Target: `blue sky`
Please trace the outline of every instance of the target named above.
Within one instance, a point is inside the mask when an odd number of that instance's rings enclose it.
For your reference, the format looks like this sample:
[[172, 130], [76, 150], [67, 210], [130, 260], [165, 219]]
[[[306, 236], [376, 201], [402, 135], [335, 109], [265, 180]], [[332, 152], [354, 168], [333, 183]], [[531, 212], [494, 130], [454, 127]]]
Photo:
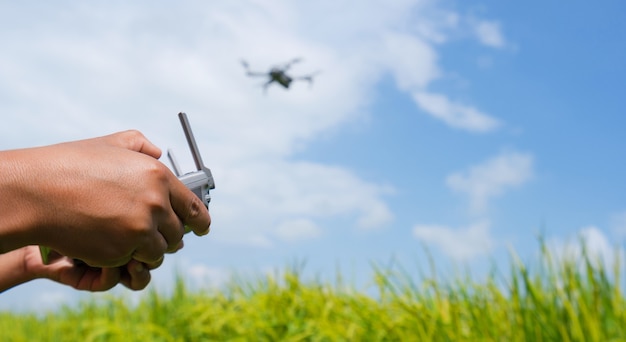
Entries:
[[[332, 279], [338, 266], [365, 288], [372, 262], [387, 263], [393, 259], [407, 266], [423, 262], [425, 245], [440, 264], [467, 265], [479, 275], [495, 260], [506, 265], [509, 246], [525, 259], [532, 259], [538, 249], [536, 238], [541, 231], [557, 253], [576, 250], [570, 243], [581, 235], [593, 250], [609, 259], [612, 246], [621, 246], [626, 234], [626, 164], [622, 155], [626, 149], [623, 83], [626, 78], [626, 25], [620, 17], [626, 6], [619, 1], [605, 1], [601, 4], [485, 1], [468, 3], [459, 1], [318, 1], [311, 5], [290, 1], [239, 1], [209, 4], [199, 1], [180, 1], [175, 7], [165, 2], [109, 2], [100, 4], [0, 2], [0, 113], [0, 149], [26, 147], [97, 136], [132, 128], [140, 130], [164, 150], [173, 147], [184, 169], [193, 168], [175, 113], [187, 111], [206, 163], [213, 171], [217, 187], [213, 194], [211, 235], [185, 238], [186, 247], [153, 273], [153, 287], [164, 289], [171, 285], [175, 268], [197, 286], [221, 285], [233, 272], [252, 275], [280, 269], [296, 260], [306, 260], [306, 271]], [[3, 293], [0, 308], [16, 310], [67, 303], [90, 296], [41, 280]], [[297, 83], [289, 91], [272, 86], [264, 96], [259, 80], [246, 78], [239, 61], [245, 58], [254, 70], [264, 70], [295, 57], [305, 58], [293, 67], [294, 75], [321, 70], [312, 87]]]

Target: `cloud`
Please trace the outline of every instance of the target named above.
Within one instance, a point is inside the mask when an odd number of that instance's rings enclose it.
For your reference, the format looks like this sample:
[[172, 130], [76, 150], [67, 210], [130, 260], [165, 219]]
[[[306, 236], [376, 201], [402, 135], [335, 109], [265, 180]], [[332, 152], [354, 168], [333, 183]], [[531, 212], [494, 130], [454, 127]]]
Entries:
[[465, 261], [479, 256], [486, 255], [494, 248], [495, 243], [490, 233], [490, 222], [485, 220], [474, 223], [466, 227], [461, 227], [456, 229], [441, 225], [425, 225], [423, 224], [415, 225], [412, 232], [415, 238], [438, 247], [448, 256], [458, 261]]
[[437, 54], [433, 46], [423, 40], [414, 38], [415, 36], [408, 34], [388, 33], [381, 37], [384, 48], [387, 52], [384, 56], [386, 64], [388, 64], [399, 88], [403, 90], [409, 90], [413, 88], [425, 88], [429, 83], [438, 78], [440, 71], [437, 65]]
[[[393, 214], [381, 197], [394, 192], [393, 188], [360, 179], [351, 172], [343, 168], [306, 162], [273, 161], [264, 163], [250, 163], [242, 164], [226, 173], [216, 172], [216, 176], [221, 175], [221, 192], [215, 191], [216, 200], [212, 204], [212, 215], [237, 229], [217, 228], [215, 238], [231, 241], [236, 240], [254, 245], [270, 247], [271, 243], [258, 244], [259, 241], [271, 242], [259, 238], [262, 236], [275, 236], [284, 241], [296, 241], [300, 238], [312, 238], [318, 235], [316, 221], [331, 217], [345, 217], [354, 218], [354, 227], [364, 230], [382, 229], [393, 220]], [[289, 234], [287, 229], [297, 229]], [[286, 228], [295, 223], [296, 227]]]
[[464, 171], [451, 174], [446, 179], [446, 183], [448, 187], [457, 192], [465, 194], [469, 197], [471, 211], [475, 213], [480, 213], [486, 210], [490, 199], [502, 195], [506, 190], [520, 186], [529, 180], [533, 174], [533, 159], [532, 155], [528, 153], [510, 152], [505, 152], [478, 165], [473, 166]]
[[501, 30], [500, 24], [495, 21], [482, 20], [473, 21], [473, 28], [476, 36], [481, 43], [487, 46], [495, 48], [502, 48], [506, 46], [506, 42]]
[[441, 120], [452, 127], [478, 133], [482, 133], [494, 131], [501, 125], [499, 121], [480, 111], [472, 107], [452, 102], [445, 95], [426, 92], [417, 92], [413, 94], [413, 98], [417, 105], [428, 114], [436, 118]]
[[588, 226], [580, 229], [577, 233], [576, 238], [567, 240], [554, 238], [547, 242], [547, 247], [556, 260], [580, 261], [583, 256], [583, 248], [592, 263], [597, 267], [603, 267], [607, 270], [611, 270], [614, 264], [616, 253], [620, 253], [620, 259], [623, 259], [623, 251], [617, 249], [609, 241], [609, 240], [602, 230], [595, 226]]
[[319, 237], [322, 233], [321, 228], [311, 220], [307, 219], [294, 219], [290, 220], [286, 220], [279, 224], [276, 230], [276, 234], [281, 240], [290, 242], [293, 241], [310, 240]]

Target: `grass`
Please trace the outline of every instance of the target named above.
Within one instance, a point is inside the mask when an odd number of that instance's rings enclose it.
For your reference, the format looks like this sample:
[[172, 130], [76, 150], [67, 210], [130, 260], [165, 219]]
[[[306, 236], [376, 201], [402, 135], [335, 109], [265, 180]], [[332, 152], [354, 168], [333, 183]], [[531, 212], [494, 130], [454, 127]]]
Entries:
[[225, 289], [206, 292], [190, 290], [180, 277], [173, 291], [167, 296], [151, 290], [137, 305], [128, 305], [123, 297], [112, 297], [102, 300], [87, 301], [74, 308], [67, 307], [44, 316], [30, 314], [0, 313], [0, 340], [5, 341], [321, 341], [620, 341], [626, 340], [626, 302], [620, 285], [622, 254], [618, 252], [609, 267], [584, 251], [577, 257], [557, 258], [541, 243], [541, 259], [536, 265], [524, 265], [514, 255], [506, 275], [495, 271], [483, 282], [472, 281], [467, 275], [448, 281], [442, 281], [433, 276], [417, 279], [401, 269], [373, 267], [375, 295], [368, 295], [345, 284], [339, 279], [332, 284], [319, 281], [306, 281], [297, 267], [288, 268], [278, 276], [268, 276], [250, 280], [234, 279]]

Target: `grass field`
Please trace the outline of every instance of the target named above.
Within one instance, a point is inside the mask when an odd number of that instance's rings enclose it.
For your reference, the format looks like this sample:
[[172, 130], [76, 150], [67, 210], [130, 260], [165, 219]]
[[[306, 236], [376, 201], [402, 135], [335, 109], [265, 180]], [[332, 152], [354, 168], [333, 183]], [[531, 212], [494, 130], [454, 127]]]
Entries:
[[609, 268], [584, 252], [578, 257], [558, 260], [540, 243], [541, 258], [535, 265], [525, 265], [514, 258], [505, 274], [495, 271], [483, 282], [477, 283], [464, 276], [445, 282], [432, 277], [421, 277], [419, 281], [399, 269], [383, 269], [373, 266], [376, 295], [367, 295], [337, 280], [331, 282], [305, 281], [298, 270], [287, 267], [278, 278], [270, 276], [249, 280], [234, 280], [223, 289], [209, 292], [190, 291], [181, 279], [167, 296], [151, 290], [137, 305], [129, 305], [124, 297], [111, 297], [81, 304], [42, 316], [28, 314], [0, 313], [0, 340], [5, 341], [553, 341], [626, 341], [626, 303], [620, 283], [623, 254], [617, 253]]

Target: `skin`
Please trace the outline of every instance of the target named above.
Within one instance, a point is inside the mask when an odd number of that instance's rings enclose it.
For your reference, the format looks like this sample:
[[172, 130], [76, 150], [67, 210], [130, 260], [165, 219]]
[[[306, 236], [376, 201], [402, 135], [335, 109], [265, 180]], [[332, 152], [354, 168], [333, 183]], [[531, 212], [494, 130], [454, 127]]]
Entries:
[[0, 292], [4, 291], [20, 284], [36, 279], [49, 279], [76, 289], [95, 292], [108, 290], [120, 283], [132, 290], [142, 290], [147, 286], [151, 279], [150, 269], [157, 268], [159, 264], [149, 266], [133, 259], [125, 265], [120, 267], [104, 268], [92, 267], [85, 264], [75, 264], [72, 259], [57, 254], [47, 265], [42, 263], [41, 256], [38, 246], [28, 246], [0, 255]]
[[[133, 290], [144, 288], [150, 280], [149, 270], [159, 266], [165, 255], [181, 248], [186, 225], [197, 235], [208, 234], [211, 220], [205, 206], [165, 165], [158, 161], [161, 151], [137, 131], [126, 131], [102, 137], [27, 149], [0, 151], [0, 278], [0, 290], [37, 278], [48, 278], [83, 290], [100, 291], [105, 290], [120, 282]], [[60, 254], [50, 265], [43, 265], [35, 245], [48, 246]], [[74, 265], [72, 259], [83, 260], [87, 265]]]

